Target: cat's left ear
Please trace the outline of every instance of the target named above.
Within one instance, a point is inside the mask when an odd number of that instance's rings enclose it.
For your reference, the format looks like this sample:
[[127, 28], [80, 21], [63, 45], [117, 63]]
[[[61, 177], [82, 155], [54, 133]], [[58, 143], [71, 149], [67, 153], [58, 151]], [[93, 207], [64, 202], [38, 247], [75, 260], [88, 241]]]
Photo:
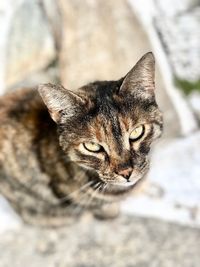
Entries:
[[65, 118], [69, 118], [76, 114], [81, 107], [85, 105], [85, 99], [73, 92], [64, 88], [64, 87], [60, 85], [56, 85], [49, 83], [45, 84], [40, 84], [38, 90], [45, 104], [46, 105], [53, 120], [57, 123], [59, 122], [63, 113], [65, 114]]
[[128, 73], [125, 77], [121, 86], [119, 90], [120, 93], [126, 93], [135, 94], [146, 98], [151, 97], [154, 95], [155, 83], [154, 81], [155, 77], [155, 61], [154, 56], [152, 52], [149, 52], [144, 55]]

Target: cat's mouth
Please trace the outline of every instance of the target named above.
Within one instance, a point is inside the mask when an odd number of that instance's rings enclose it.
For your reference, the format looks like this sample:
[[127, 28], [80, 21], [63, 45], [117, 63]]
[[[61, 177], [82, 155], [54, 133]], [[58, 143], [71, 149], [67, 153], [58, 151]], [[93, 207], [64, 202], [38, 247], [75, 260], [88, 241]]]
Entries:
[[123, 178], [119, 179], [121, 177], [116, 177], [114, 180], [112, 177], [112, 181], [109, 177], [102, 176], [102, 177], [94, 171], [95, 172], [89, 172], [89, 180], [92, 181], [91, 187], [95, 190], [97, 189], [95, 188], [99, 188], [98, 193], [99, 196], [115, 196], [126, 193], [134, 189], [139, 186], [139, 185], [144, 179], [146, 173], [148, 169], [146, 164], [146, 166], [142, 170], [136, 172], [136, 171], [131, 174], [130, 180], [128, 180], [128, 181]]
[[143, 181], [143, 177], [138, 178], [137, 180], [133, 181], [131, 181], [123, 183], [114, 182], [109, 184], [109, 187], [111, 192], [115, 192], [115, 195], [117, 190], [120, 194], [121, 191], [125, 191], [123, 192], [128, 191], [134, 189], [139, 184], [142, 179]]
[[132, 187], [141, 179], [139, 179], [135, 181], [128, 181], [124, 183], [117, 183], [119, 182], [110, 183], [111, 185], [125, 187]]
[[[127, 193], [135, 188], [139, 186], [139, 184], [143, 181], [143, 177], [140, 177], [140, 178], [134, 181], [126, 182], [127, 183], [113, 182], [102, 182], [102, 186], [98, 193], [99, 197], [100, 198], [118, 196], [122, 196], [122, 195]], [[95, 187], [91, 186], [93, 187], [93, 190], [95, 190]], [[100, 182], [100, 177], [99, 180]]]

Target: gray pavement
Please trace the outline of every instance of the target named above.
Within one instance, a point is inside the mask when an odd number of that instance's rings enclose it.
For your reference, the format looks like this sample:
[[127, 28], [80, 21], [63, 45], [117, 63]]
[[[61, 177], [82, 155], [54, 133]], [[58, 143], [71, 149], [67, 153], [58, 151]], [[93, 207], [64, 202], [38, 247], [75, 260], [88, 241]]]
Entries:
[[5, 233], [0, 236], [0, 267], [42, 267], [101, 267], [105, 266], [114, 267], [200, 267], [200, 230], [168, 223], [152, 219], [143, 219], [121, 215], [118, 219], [111, 221], [97, 221], [86, 215], [72, 225], [61, 229], [39, 229], [25, 226], [16, 231]]

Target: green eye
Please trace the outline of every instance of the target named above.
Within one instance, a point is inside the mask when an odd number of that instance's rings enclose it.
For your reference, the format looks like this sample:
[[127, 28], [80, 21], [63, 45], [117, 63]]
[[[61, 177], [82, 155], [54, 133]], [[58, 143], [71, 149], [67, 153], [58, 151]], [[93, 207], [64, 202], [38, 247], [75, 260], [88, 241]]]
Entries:
[[99, 144], [91, 142], [85, 142], [87, 143], [83, 143], [84, 148], [89, 151], [92, 152], [99, 152], [101, 149], [102, 148]]
[[141, 125], [137, 127], [131, 132], [129, 139], [130, 137], [130, 140], [135, 141], [136, 141], [142, 137], [144, 133], [145, 127], [144, 129], [144, 125]]

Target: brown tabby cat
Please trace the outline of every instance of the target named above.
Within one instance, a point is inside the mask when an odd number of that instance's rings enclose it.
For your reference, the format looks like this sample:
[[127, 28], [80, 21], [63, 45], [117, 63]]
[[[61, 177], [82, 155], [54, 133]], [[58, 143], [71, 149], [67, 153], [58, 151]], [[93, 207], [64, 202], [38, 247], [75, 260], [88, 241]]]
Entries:
[[84, 86], [73, 92], [58, 85], [48, 84], [40, 85], [39, 90], [40, 96], [35, 89], [27, 89], [19, 90], [4, 96], [0, 99], [0, 190], [26, 222], [42, 225], [60, 225], [67, 222], [71, 214], [79, 214], [81, 210], [87, 208], [99, 216], [114, 217], [117, 213], [117, 208], [109, 210], [111, 206], [125, 196], [141, 182], [148, 169], [149, 165], [147, 157], [152, 141], [161, 135], [162, 127], [162, 116], [156, 103], [154, 92], [154, 72], [155, 66], [153, 54], [147, 52], [126, 76], [117, 81], [99, 81]]

